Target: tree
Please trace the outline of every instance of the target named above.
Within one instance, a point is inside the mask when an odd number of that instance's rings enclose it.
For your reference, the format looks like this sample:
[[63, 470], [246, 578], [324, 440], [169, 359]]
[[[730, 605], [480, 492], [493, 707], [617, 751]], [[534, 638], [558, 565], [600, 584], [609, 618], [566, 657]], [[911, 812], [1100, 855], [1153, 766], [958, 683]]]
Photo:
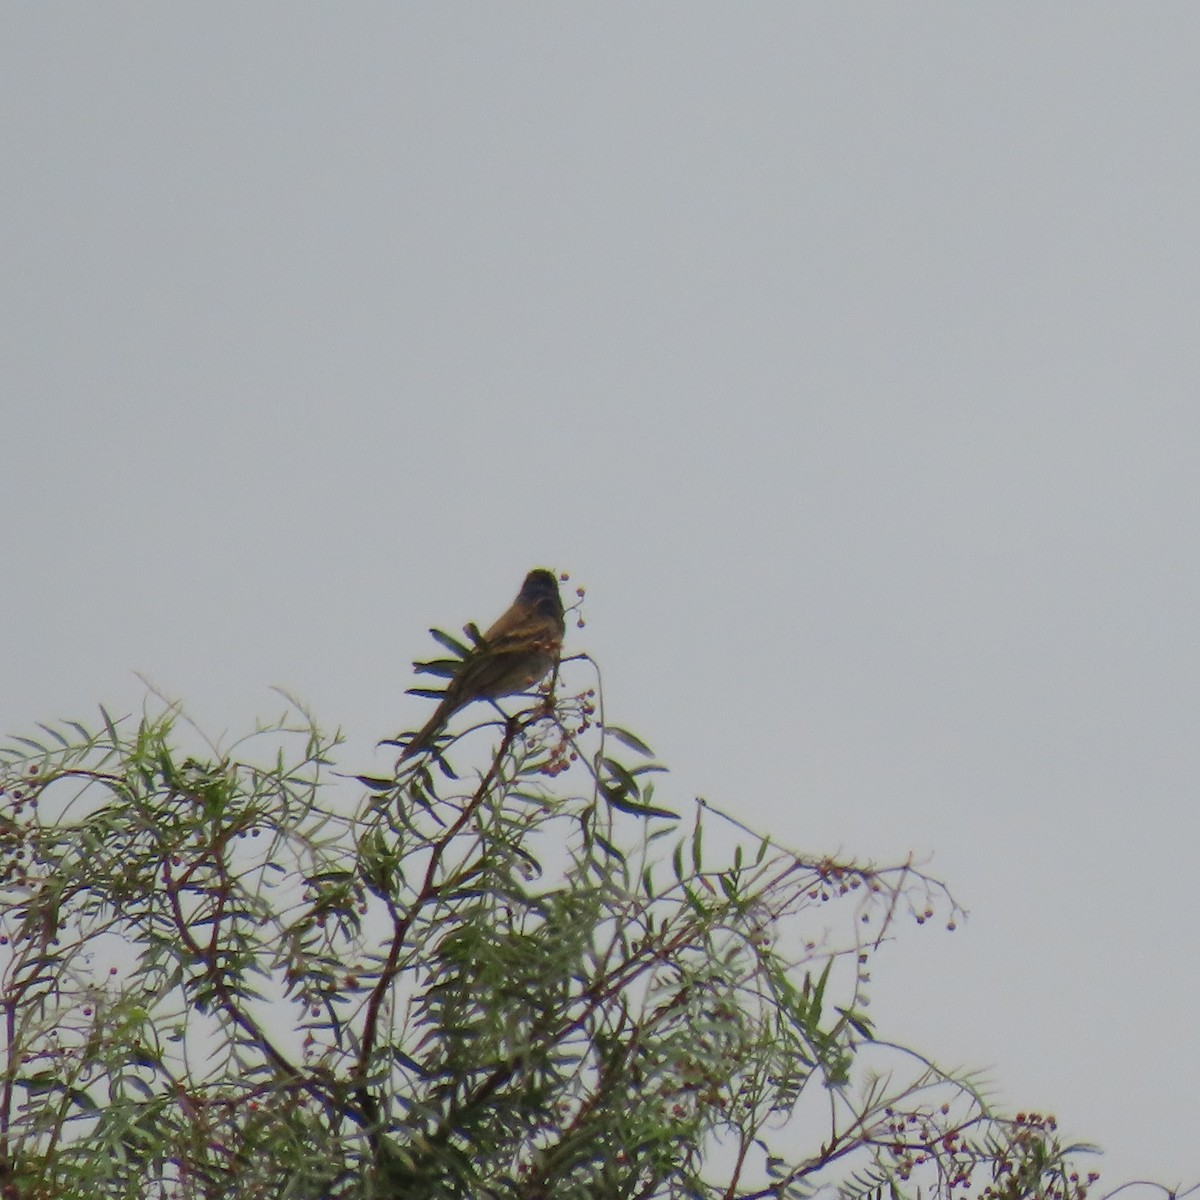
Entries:
[[[1074, 1164], [1086, 1147], [1064, 1145], [1051, 1115], [998, 1113], [977, 1081], [885, 1040], [863, 1009], [872, 954], [906, 922], [955, 924], [961, 914], [945, 888], [908, 862], [881, 868], [794, 853], [702, 804], [682, 814], [661, 805], [653, 789], [658, 767], [639, 738], [602, 720], [593, 690], [559, 684], [558, 696], [470, 729], [384, 778], [339, 775], [334, 756], [339, 743], [294, 702], [282, 719], [223, 749], [208, 743], [175, 706], [155, 702], [142, 718], [48, 725], [4, 750], [0, 826], [0, 1017], [0, 1194], [7, 1200], [115, 1197], [541, 1198], [806, 1197], [828, 1184], [844, 1197], [961, 1196], [1082, 1200], [1097, 1176]], [[472, 649], [438, 633], [457, 658]], [[451, 674], [455, 657], [424, 669]], [[478, 771], [462, 766], [487, 745]]]

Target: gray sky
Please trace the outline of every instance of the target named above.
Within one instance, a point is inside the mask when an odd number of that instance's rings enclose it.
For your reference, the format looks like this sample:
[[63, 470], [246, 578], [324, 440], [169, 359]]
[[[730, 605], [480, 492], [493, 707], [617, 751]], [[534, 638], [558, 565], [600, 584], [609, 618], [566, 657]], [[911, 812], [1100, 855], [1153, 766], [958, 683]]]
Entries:
[[1105, 1145], [1105, 1182], [1152, 1174], [1169, 1183], [1200, 1176], [1195, 902], [1199, 689], [1200, 249], [1197, 244], [1200, 8], [1100, 2], [1048, 4], [150, 5], [8, 5], [0, 44], [0, 398], [4, 415], [1, 729], [141, 703], [141, 670], [215, 732], [278, 713], [277, 683], [350, 732], [366, 769], [374, 739], [421, 721], [429, 705], [403, 695], [429, 626], [491, 621], [533, 564], [569, 570], [588, 589], [587, 626], [570, 640], [602, 661], [609, 716], [641, 732], [675, 769], [666, 799], [704, 795], [801, 850], [885, 859], [927, 857], [973, 915], [957, 934], [915, 929], [879, 959], [873, 1013], [883, 1030], [953, 1064], [985, 1065], [1013, 1105], [1054, 1111], [1068, 1134]]

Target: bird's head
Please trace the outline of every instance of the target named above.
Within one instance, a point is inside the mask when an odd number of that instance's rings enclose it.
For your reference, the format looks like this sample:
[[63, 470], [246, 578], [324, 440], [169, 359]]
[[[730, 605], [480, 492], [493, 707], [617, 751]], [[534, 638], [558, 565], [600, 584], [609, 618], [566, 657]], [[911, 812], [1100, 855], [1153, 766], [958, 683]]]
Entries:
[[524, 581], [518, 599], [543, 616], [562, 621], [564, 612], [556, 577], [548, 570], [539, 568], [529, 572]]

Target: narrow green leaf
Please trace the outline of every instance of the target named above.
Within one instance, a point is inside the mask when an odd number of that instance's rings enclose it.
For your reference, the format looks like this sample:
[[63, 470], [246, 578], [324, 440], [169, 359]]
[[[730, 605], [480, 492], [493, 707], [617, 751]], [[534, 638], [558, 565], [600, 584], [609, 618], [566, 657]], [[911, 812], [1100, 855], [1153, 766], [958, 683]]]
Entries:
[[628, 768], [630, 776], [639, 777], [650, 774], [667, 773], [667, 768], [661, 764], [653, 763], [640, 764], [636, 767]]
[[622, 866], [626, 865], [626, 858], [618, 848], [597, 832], [593, 835], [595, 841], [606, 854], [620, 862]]
[[59, 1090], [62, 1085], [57, 1075], [50, 1071], [42, 1071], [34, 1074], [14, 1079], [15, 1084], [34, 1094], [49, 1092]]
[[115, 723], [103, 705], [99, 706], [103, 722], [110, 738], [112, 746], [115, 748], [120, 746], [121, 740]]
[[874, 1034], [872, 1024], [866, 1016], [856, 1010], [839, 1009], [838, 1010], [855, 1031], [868, 1040], [874, 1040]]
[[614, 759], [605, 757], [602, 761], [602, 766], [616, 782], [622, 792], [636, 796], [640, 795], [640, 789], [638, 783], [628, 769]]
[[650, 747], [634, 734], [621, 727], [607, 724], [604, 728], [605, 734], [612, 737], [634, 751], [647, 757], [651, 757], [653, 753]]
[[153, 1088], [138, 1076], [130, 1072], [123, 1074], [122, 1080], [125, 1085], [138, 1091], [147, 1099], [153, 1099], [156, 1094]]
[[69, 748], [70, 742], [59, 732], [52, 727], [41, 722], [36, 722], [39, 728], [43, 729], [47, 733], [64, 748]]
[[471, 654], [471, 648], [445, 632], [435, 628], [430, 628], [429, 633], [436, 641], [460, 659], [465, 659]]
[[67, 1087], [65, 1092], [69, 1099], [79, 1108], [89, 1112], [99, 1111], [96, 1103], [86, 1091], [71, 1087]]
[[442, 659], [417, 662], [412, 663], [416, 673], [432, 675], [444, 678], [452, 678], [462, 670], [462, 664], [461, 660]]
[[393, 790], [396, 786], [396, 780], [387, 778], [359, 775], [353, 777], [359, 782], [368, 788], [374, 791], [388, 791]]
[[677, 814], [669, 810], [655, 806], [636, 803], [625, 799], [622, 793], [614, 789], [604, 789], [605, 798], [612, 807], [620, 811], [633, 815], [648, 817], [658, 817], [671, 820], [679, 819]]
[[820, 1022], [822, 1011], [825, 990], [833, 965], [833, 960], [831, 957], [826, 963], [825, 967], [816, 985], [808, 1005], [808, 1019], [811, 1027], [815, 1030]]
[[393, 1045], [391, 1049], [393, 1060], [406, 1070], [419, 1077], [425, 1077], [428, 1073], [421, 1063], [404, 1052], [400, 1047]]

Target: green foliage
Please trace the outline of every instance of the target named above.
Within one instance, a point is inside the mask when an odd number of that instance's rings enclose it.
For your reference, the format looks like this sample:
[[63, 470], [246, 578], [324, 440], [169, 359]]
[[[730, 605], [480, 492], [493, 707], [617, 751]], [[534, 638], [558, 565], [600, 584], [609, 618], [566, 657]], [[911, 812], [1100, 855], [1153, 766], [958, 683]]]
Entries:
[[485, 765], [465, 784], [442, 753], [414, 759], [397, 778], [340, 775], [332, 768], [337, 743], [300, 710], [225, 751], [208, 746], [173, 708], [137, 719], [45, 727], [4, 750], [0, 815], [0, 998], [4, 1045], [0, 1088], [0, 1195], [6, 1200], [87, 1197], [491, 1198], [513, 1200], [679, 1197], [805, 1197], [826, 1186], [846, 1197], [931, 1195], [1082, 1200], [1090, 1178], [1074, 1175], [1050, 1117], [996, 1114], [976, 1085], [878, 1039], [865, 1013], [869, 958], [900, 921], [959, 916], [947, 892], [908, 863], [884, 869], [803, 857], [756, 836], [702, 804], [681, 817], [655, 799], [650, 751], [634, 734], [598, 723], [591, 692], [500, 721]]

